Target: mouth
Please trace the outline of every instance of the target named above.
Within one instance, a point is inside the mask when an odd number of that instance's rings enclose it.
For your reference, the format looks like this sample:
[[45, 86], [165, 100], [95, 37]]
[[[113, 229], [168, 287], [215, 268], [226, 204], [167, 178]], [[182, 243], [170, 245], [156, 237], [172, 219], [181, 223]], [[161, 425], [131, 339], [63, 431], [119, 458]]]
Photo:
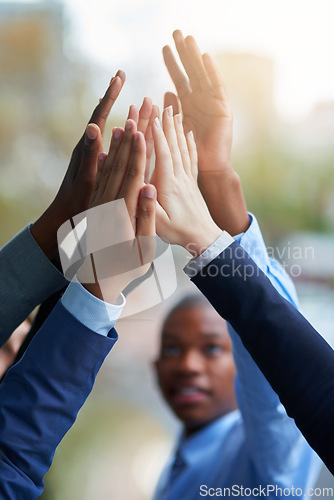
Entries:
[[185, 405], [196, 404], [205, 401], [209, 396], [208, 391], [205, 390], [197, 386], [190, 385], [188, 386], [179, 386], [172, 388], [169, 395], [171, 402], [175, 405]]

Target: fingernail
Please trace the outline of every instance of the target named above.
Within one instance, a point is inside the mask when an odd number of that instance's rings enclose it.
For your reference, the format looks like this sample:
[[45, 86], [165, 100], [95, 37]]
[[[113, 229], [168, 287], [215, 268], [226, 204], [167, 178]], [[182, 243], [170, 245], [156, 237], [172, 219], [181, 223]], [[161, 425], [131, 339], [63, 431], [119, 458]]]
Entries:
[[87, 137], [91, 140], [95, 140], [96, 139], [98, 135], [98, 131], [95, 125], [91, 124], [90, 123], [87, 127], [86, 132]]
[[177, 121], [178, 124], [181, 125], [182, 125], [182, 114], [180, 113], [175, 116], [175, 117]]
[[167, 112], [167, 114], [169, 117], [173, 117], [173, 106], [171, 105], [166, 108]]
[[144, 185], [142, 192], [144, 196], [150, 199], [153, 199], [155, 195], [155, 190], [153, 186], [151, 185], [146, 185], [145, 187]]
[[128, 120], [125, 125], [125, 130], [131, 130], [132, 126], [132, 125], [131, 121]]
[[121, 129], [117, 128], [114, 130], [113, 137], [113, 138], [117, 140], [118, 139], [121, 137]]
[[188, 134], [189, 138], [193, 141], [194, 141], [194, 136], [193, 131], [190, 131]]
[[153, 122], [156, 127], [156, 128], [160, 129], [161, 128], [159, 119], [160, 118], [156, 117]]

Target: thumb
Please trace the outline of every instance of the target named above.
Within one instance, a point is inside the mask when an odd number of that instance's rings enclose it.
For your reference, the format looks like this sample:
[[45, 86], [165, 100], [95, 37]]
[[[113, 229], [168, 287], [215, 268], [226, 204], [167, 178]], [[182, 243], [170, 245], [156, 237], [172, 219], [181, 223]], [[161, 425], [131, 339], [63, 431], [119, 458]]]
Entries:
[[77, 181], [85, 183], [85, 182], [94, 184], [97, 170], [98, 155], [103, 151], [103, 140], [102, 135], [100, 129], [96, 124], [91, 123], [87, 126], [84, 138], [84, 146], [82, 154], [80, 167], [78, 171], [77, 177]]

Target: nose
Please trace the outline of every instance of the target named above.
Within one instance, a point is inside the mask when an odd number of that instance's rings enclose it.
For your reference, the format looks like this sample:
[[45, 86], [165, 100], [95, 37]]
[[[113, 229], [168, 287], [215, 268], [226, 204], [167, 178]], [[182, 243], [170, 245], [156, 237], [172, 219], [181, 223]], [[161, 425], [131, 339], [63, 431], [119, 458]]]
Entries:
[[200, 352], [194, 349], [190, 349], [183, 352], [179, 359], [178, 371], [183, 374], [190, 375], [194, 375], [200, 373], [203, 369], [203, 358]]

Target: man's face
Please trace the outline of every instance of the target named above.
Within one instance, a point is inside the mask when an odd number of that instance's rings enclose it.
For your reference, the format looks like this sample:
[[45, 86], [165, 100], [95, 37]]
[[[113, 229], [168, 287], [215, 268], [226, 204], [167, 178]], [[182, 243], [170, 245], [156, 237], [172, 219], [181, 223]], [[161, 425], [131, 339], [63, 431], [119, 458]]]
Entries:
[[156, 363], [156, 368], [160, 387], [165, 399], [176, 415], [185, 425], [186, 429], [190, 432], [237, 408], [234, 390], [235, 367], [231, 349], [231, 343], [227, 328], [226, 323], [210, 305], [201, 305], [188, 308], [181, 308], [176, 310], [167, 318], [163, 330], [162, 335], [160, 356]]

